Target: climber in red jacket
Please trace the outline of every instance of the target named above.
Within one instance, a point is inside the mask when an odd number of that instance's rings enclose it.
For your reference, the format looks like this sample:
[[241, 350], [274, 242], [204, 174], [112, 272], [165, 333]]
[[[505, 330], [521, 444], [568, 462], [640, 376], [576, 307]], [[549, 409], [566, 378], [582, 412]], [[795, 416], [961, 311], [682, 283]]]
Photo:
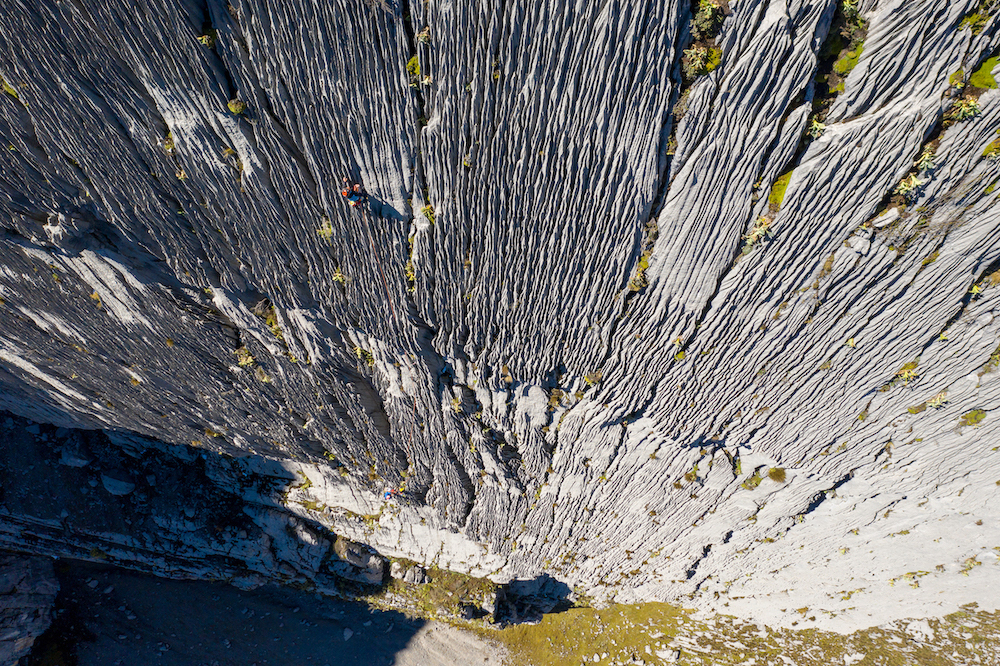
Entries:
[[367, 199], [367, 195], [364, 191], [363, 187], [358, 183], [351, 184], [351, 181], [346, 177], [343, 178], [344, 188], [340, 193], [347, 198], [350, 205], [353, 206], [357, 206], [363, 204]]

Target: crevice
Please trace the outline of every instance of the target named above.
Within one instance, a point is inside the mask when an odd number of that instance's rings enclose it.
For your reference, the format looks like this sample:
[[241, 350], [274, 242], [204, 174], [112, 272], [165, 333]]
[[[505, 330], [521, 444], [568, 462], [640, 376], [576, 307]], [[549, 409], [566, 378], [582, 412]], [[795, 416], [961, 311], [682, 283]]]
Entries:
[[813, 512], [826, 500], [832, 496], [835, 496], [836, 490], [852, 479], [857, 469], [852, 469], [838, 480], [828, 489], [816, 493], [812, 498], [804, 511], [798, 515], [803, 517]]

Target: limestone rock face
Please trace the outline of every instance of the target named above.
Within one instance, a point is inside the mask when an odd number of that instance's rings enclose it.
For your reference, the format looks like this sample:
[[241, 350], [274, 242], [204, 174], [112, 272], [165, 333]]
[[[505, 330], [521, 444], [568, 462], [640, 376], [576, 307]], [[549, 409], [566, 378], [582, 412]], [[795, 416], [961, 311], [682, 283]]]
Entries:
[[[774, 623], [813, 622], [844, 628], [1000, 600], [999, 452], [1000, 210], [994, 190], [1000, 174], [1000, 99], [992, 73], [1000, 37], [990, 4], [976, 0], [731, 0], [730, 11], [680, 0], [570, 3], [197, 0], [10, 1], [0, 12], [0, 401], [8, 412], [67, 430], [29, 447], [53, 472], [86, 484], [36, 503], [28, 486], [5, 491], [0, 541], [57, 555], [118, 546], [117, 561], [156, 570], [289, 581], [348, 565], [330, 532], [380, 553], [505, 581], [551, 579], [600, 600], [678, 600]], [[137, 507], [156, 493], [160, 463], [180, 488], [182, 465], [202, 466], [201, 513], [189, 517], [180, 501], [126, 522], [110, 513], [80, 535], [59, 518], [72, 491]], [[74, 444], [69, 428], [102, 429], [120, 456]], [[344, 175], [365, 185], [368, 204], [349, 208], [340, 193]], [[225, 514], [226, 536], [208, 537], [216, 514]]]
[[51, 612], [59, 587], [51, 562], [46, 558], [4, 553], [0, 555], [0, 665], [13, 666], [28, 653], [36, 638], [42, 634], [51, 624]]

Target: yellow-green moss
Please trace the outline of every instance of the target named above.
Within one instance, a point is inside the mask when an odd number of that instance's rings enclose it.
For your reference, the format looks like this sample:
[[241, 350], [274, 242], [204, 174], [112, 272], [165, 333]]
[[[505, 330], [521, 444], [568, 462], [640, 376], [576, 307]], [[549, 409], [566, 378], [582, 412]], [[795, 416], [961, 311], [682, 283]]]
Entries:
[[773, 185], [768, 200], [770, 205], [777, 211], [780, 207], [785, 195], [793, 171], [789, 171], [778, 178]]
[[973, 426], [977, 425], [985, 418], [986, 412], [981, 409], [975, 409], [963, 414], [960, 419], [960, 426]]
[[846, 78], [857, 64], [863, 51], [864, 46], [863, 42], [857, 45], [854, 49], [846, 52], [834, 63], [833, 68], [838, 75]]
[[419, 80], [420, 74], [420, 67], [418, 57], [415, 55], [407, 62], [406, 69], [409, 75], [412, 80]]
[[722, 55], [722, 50], [717, 48], [709, 48], [703, 71], [707, 74], [714, 70], [721, 63]]
[[20, 97], [19, 96], [15, 88], [14, 88], [4, 79], [0, 76], [0, 85], [6, 93], [16, 98]]
[[[908, 639], [908, 634], [894, 627], [873, 627], [845, 635], [817, 629], [772, 629], [719, 614], [710, 624], [690, 618], [690, 611], [665, 604], [652, 603], [613, 607], [598, 611], [591, 608], [573, 608], [561, 613], [546, 615], [538, 625], [515, 625], [502, 630], [481, 627], [476, 630], [482, 637], [500, 642], [509, 650], [511, 666], [573, 666], [593, 662], [593, 654], [609, 655], [599, 663], [630, 663], [634, 658], [652, 664], [666, 663], [655, 652], [672, 652], [675, 638], [681, 643], [679, 665], [711, 664], [722, 666], [781, 663], [781, 656], [793, 655], [798, 666], [829, 666], [859, 652], [865, 654], [864, 664], [919, 664], [923, 666], [951, 666], [957, 663], [986, 663], [995, 653], [995, 642], [1000, 633], [1000, 613], [990, 613], [975, 609], [974, 603], [947, 617], [926, 619], [936, 640], [919, 644]], [[807, 622], [826, 612], [802, 608], [798, 610]], [[864, 590], [842, 591], [842, 598], [848, 598]], [[971, 626], [975, 627], [971, 638], [967, 638]]]
[[968, 82], [972, 86], [984, 89], [995, 89], [998, 87], [997, 82], [991, 72], [997, 64], [998, 58], [995, 56], [985, 61], [982, 66], [971, 75]]

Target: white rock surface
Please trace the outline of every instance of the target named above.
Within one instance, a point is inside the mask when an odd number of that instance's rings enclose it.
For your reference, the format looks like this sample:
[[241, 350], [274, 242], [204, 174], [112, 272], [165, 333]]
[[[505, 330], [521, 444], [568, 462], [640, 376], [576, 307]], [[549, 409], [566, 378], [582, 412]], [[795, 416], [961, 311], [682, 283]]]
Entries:
[[[50, 461], [54, 435], [30, 432], [32, 455], [11, 456], [6, 478], [73, 481], [39, 501], [23, 479], [1, 508], [0, 543], [56, 554], [99, 552], [150, 570], [230, 577], [240, 585], [354, 575], [374, 583], [385, 555], [507, 581], [547, 575], [603, 601], [671, 600], [781, 626], [801, 621], [845, 631], [903, 618], [945, 614], [973, 601], [992, 610], [1000, 599], [999, 374], [991, 358], [1000, 343], [1000, 209], [995, 192], [1000, 162], [988, 156], [1000, 121], [999, 91], [959, 89], [1000, 45], [995, 16], [974, 32], [962, 19], [978, 8], [976, 0], [864, 0], [856, 5], [867, 29], [859, 60], [830, 99], [816, 100], [835, 63], [822, 51], [838, 18], [835, 1], [736, 1], [713, 40], [722, 58], [712, 73], [692, 79], [680, 75], [690, 37], [690, 2], [455, 3], [160, 2], [18, 3], [0, 13], [0, 73], [13, 91], [0, 95], [0, 229], [0, 407], [42, 423], [108, 432], [100, 464], [69, 443]], [[343, 205], [341, 176], [359, 179], [371, 195], [368, 213]], [[174, 493], [187, 473], [207, 484], [189, 516]], [[338, 538], [374, 548], [367, 561], [328, 558]], [[134, 489], [103, 480], [124, 464]], [[749, 245], [764, 216], [771, 234]], [[978, 114], [954, 118], [977, 95]], [[242, 116], [226, 110], [235, 97], [248, 104]], [[920, 180], [907, 201], [896, 188]], [[930, 149], [934, 166], [913, 166]], [[197, 41], [211, 27], [214, 47]]]

